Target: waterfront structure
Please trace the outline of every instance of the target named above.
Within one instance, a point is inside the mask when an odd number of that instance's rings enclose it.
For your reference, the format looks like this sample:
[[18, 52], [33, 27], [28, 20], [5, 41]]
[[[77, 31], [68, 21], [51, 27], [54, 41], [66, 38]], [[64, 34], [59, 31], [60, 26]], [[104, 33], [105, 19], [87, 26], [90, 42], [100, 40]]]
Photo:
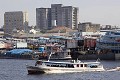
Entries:
[[87, 22], [83, 23], [79, 23], [78, 26], [78, 30], [84, 32], [95, 32], [100, 31], [100, 24], [94, 24], [90, 22]]
[[118, 26], [106, 25], [102, 25], [100, 29], [103, 30], [109, 30], [118, 29]]
[[5, 12], [4, 17], [4, 30], [5, 34], [12, 34], [14, 30], [15, 31], [20, 31], [18, 30], [23, 31], [21, 30], [26, 31], [27, 30], [28, 24], [28, 13], [26, 12], [18, 11], [15, 11], [11, 12]]
[[43, 30], [51, 29], [51, 9], [49, 8], [36, 8], [36, 25], [38, 29]]
[[116, 59], [120, 59], [120, 31], [112, 30], [108, 30], [110, 31], [107, 31], [105, 35], [101, 36], [98, 40], [97, 38], [96, 45], [96, 49], [99, 55], [100, 54], [114, 54], [114, 58]]

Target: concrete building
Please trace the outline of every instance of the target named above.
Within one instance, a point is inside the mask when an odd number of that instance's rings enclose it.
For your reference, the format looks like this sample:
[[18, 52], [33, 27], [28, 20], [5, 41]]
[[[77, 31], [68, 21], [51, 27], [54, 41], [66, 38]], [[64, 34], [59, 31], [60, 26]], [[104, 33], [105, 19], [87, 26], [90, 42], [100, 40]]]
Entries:
[[[56, 26], [62, 26], [62, 6], [64, 5], [60, 4], [51, 4], [51, 21], [55, 21], [56, 19]], [[54, 27], [53, 25], [52, 27]]]
[[37, 28], [39, 28], [41, 30], [51, 29], [51, 9], [49, 8], [36, 8], [36, 24]]
[[78, 26], [78, 31], [87, 32], [95, 32], [100, 31], [100, 24], [94, 24], [90, 22], [85, 22], [87, 23], [79, 23]]
[[51, 4], [51, 8], [37, 8], [36, 11], [36, 24], [38, 28], [42, 30], [47, 29], [53, 29], [54, 27], [58, 27], [63, 26], [73, 29], [78, 29], [78, 19], [79, 9], [76, 7], [68, 6], [64, 6], [61, 4]]
[[5, 12], [4, 17], [4, 30], [5, 34], [12, 34], [14, 30], [22, 30], [26, 31], [28, 26], [28, 14], [29, 13], [20, 11], [16, 11], [14, 12]]
[[62, 26], [68, 27], [72, 29], [77, 29], [78, 27], [78, 17], [79, 9], [76, 7], [69, 6], [65, 6], [63, 7], [62, 8]]
[[100, 29], [103, 30], [109, 30], [118, 29], [118, 26], [106, 25], [102, 25]]

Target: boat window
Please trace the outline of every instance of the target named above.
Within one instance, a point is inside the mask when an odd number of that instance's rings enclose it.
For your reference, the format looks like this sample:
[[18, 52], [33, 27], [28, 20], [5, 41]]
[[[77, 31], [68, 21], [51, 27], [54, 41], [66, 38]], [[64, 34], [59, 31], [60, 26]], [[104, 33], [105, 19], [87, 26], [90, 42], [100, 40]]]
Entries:
[[60, 64], [60, 67], [66, 67], [68, 65], [64, 64]]
[[[51, 65], [51, 67], [59, 67], [59, 65], [55, 65], [57, 64], [53, 65], [55, 64]], [[48, 64], [47, 66], [49, 66]]]
[[83, 67], [83, 64], [81, 64], [80, 67]]
[[68, 55], [70, 55], [70, 52], [68, 52]]
[[53, 67], [53, 65], [50, 66]]
[[40, 65], [43, 63], [41, 61], [37, 61], [35, 64], [36, 67], [38, 63]]
[[56, 67], [67, 67], [66, 64], [47, 64], [47, 66]]
[[[46, 64], [47, 66], [56, 67], [65, 67], [70, 68], [74, 68], [74, 65], [72, 64]], [[79, 63], [77, 66], [79, 67]]]
[[77, 64], [77, 67], [79, 67], [79, 64]]
[[51, 65], [46, 65], [49, 66]]
[[84, 67], [87, 67], [87, 64], [84, 64]]
[[60, 65], [60, 67], [66, 67], [61, 65]]
[[83, 64], [81, 64], [81, 67], [83, 67]]
[[95, 65], [91, 65], [90, 68], [97, 68], [99, 66]]
[[68, 64], [69, 69], [70, 68], [74, 68], [73, 64]]

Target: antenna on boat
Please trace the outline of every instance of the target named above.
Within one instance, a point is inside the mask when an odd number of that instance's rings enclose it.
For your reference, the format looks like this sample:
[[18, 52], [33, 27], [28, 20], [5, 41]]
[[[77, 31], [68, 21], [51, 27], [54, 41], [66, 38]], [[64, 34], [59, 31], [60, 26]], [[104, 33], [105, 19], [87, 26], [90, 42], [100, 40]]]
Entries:
[[99, 58], [95, 61], [98, 62], [100, 61], [100, 58]]
[[49, 61], [53, 53], [54, 55], [54, 52], [51, 52], [48, 58], [48, 62]]

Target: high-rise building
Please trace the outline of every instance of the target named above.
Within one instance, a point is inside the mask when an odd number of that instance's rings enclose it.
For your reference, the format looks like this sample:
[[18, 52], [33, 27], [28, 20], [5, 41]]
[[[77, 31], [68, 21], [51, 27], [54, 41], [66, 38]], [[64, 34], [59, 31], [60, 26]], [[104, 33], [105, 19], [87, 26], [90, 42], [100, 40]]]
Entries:
[[60, 27], [63, 26], [73, 29], [78, 29], [78, 17], [79, 9], [76, 7], [68, 6], [64, 6], [61, 4], [51, 4], [51, 8], [37, 8], [36, 11], [36, 24], [38, 28], [42, 30], [45, 29], [52, 29], [56, 26]]
[[52, 28], [51, 27], [51, 9], [49, 8], [36, 8], [36, 24], [37, 28], [41, 29], [39, 30], [44, 30]]
[[79, 12], [77, 7], [68, 6], [64, 6], [63, 8], [62, 6], [62, 26], [68, 27], [72, 29], [77, 29], [78, 27], [78, 12]]
[[[62, 4], [51, 4], [51, 19], [52, 23], [54, 21], [56, 21], [56, 26], [62, 26]], [[53, 24], [52, 27], [54, 27]]]
[[13, 32], [13, 30], [22, 30], [26, 31], [26, 30], [28, 26], [28, 14], [29, 13], [20, 11], [16, 11], [14, 12], [5, 12], [4, 17], [4, 32], [10, 34], [14, 33]]

